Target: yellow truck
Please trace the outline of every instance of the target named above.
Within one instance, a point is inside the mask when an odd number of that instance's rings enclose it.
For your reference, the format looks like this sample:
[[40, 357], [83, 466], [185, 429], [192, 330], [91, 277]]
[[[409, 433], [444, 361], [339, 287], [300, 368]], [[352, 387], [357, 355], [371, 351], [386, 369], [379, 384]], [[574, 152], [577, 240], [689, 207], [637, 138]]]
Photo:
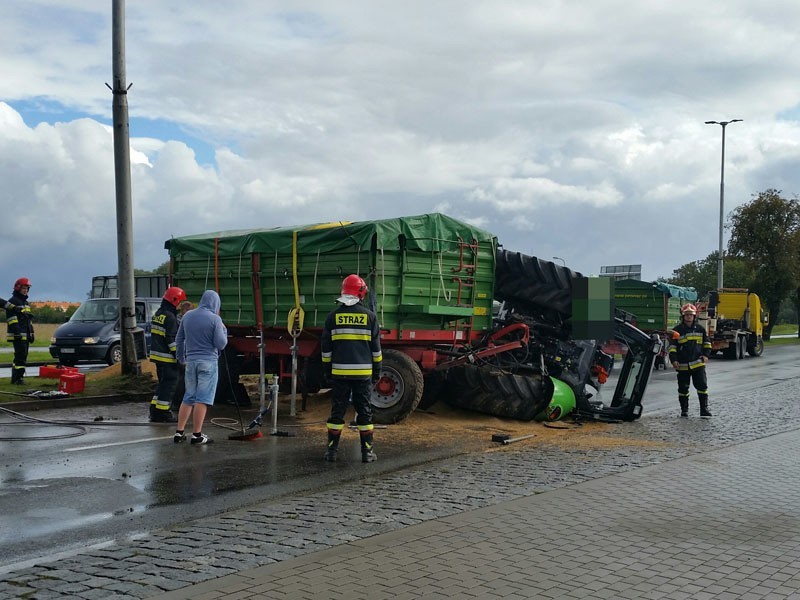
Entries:
[[762, 307], [761, 301], [758, 295], [744, 288], [723, 288], [709, 292], [708, 301], [698, 303], [699, 323], [706, 328], [712, 344], [712, 353], [721, 352], [728, 359], [743, 359], [746, 353], [754, 357], [760, 356], [764, 350], [763, 333], [763, 324], [769, 320]]

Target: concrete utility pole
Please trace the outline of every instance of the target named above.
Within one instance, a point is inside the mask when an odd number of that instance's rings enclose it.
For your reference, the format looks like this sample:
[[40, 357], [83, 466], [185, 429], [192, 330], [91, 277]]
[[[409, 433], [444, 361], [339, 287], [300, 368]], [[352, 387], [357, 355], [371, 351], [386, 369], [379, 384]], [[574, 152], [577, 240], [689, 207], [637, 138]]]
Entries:
[[144, 332], [136, 323], [134, 292], [131, 189], [129, 134], [126, 78], [125, 67], [125, 0], [113, 0], [112, 11], [112, 41], [113, 87], [109, 86], [113, 95], [113, 117], [116, 200], [118, 262], [119, 311], [121, 327], [122, 373], [126, 375], [135, 375], [141, 373], [137, 353], [137, 345], [144, 351]]
[[742, 121], [742, 119], [732, 119], [732, 120], [720, 122], [714, 121], [706, 121], [705, 124], [717, 124], [721, 126], [722, 130], [721, 176], [720, 181], [720, 205], [719, 228], [719, 250], [718, 261], [717, 288], [720, 289], [723, 287], [723, 233], [724, 211], [724, 176], [725, 154], [725, 137], [726, 127], [728, 124]]

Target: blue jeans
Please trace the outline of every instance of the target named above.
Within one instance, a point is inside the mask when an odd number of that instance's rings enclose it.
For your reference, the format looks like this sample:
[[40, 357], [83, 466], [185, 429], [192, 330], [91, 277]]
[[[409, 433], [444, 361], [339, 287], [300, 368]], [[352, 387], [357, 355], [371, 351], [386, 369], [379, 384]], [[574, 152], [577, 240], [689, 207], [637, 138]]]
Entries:
[[185, 382], [186, 389], [183, 399], [183, 403], [190, 405], [197, 403], [201, 403], [212, 406], [214, 402], [218, 378], [218, 365], [217, 361], [191, 361], [186, 363]]

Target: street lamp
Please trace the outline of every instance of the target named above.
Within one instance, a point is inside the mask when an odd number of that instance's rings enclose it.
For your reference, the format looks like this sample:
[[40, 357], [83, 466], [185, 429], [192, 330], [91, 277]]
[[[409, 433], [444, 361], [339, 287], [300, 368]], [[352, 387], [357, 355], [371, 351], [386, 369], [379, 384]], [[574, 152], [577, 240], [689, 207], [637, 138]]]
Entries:
[[560, 257], [555, 256], [551, 257], [555, 260], [559, 260], [562, 261], [562, 264], [565, 268], [566, 266], [566, 264], [564, 259]]
[[721, 126], [722, 132], [721, 170], [720, 187], [720, 206], [719, 229], [719, 248], [718, 261], [717, 288], [720, 289], [723, 287], [723, 231], [724, 209], [724, 176], [725, 154], [725, 136], [726, 126], [731, 123], [742, 122], [742, 119], [731, 119], [733, 120], [719, 122], [717, 121], [706, 121], [705, 124], [716, 124]]

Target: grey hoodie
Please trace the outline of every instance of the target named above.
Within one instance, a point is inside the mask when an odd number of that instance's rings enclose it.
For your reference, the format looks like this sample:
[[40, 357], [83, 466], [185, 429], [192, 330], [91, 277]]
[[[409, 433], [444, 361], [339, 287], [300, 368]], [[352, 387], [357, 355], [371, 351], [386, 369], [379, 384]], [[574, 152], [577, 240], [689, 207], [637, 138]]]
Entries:
[[179, 363], [184, 363], [188, 361], [217, 361], [220, 352], [227, 345], [227, 330], [218, 314], [221, 304], [220, 296], [213, 290], [205, 290], [197, 308], [186, 313], [181, 322], [176, 338], [176, 355]]

